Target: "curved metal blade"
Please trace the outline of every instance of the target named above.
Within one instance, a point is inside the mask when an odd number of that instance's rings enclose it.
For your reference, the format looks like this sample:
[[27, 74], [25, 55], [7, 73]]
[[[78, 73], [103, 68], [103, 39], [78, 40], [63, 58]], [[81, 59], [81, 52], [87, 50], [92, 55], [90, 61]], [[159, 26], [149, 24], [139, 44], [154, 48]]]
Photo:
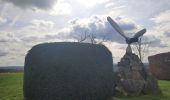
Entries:
[[112, 18], [108, 16], [107, 19], [108, 21], [115, 30], [119, 33], [121, 34], [119, 35], [121, 35], [126, 39], [128, 39], [127, 35], [126, 37], [123, 31], [122, 30], [114, 20], [112, 20]]
[[141, 30], [134, 35], [134, 36], [132, 37], [137, 38], [141, 36], [146, 32], [146, 29], [143, 29]]

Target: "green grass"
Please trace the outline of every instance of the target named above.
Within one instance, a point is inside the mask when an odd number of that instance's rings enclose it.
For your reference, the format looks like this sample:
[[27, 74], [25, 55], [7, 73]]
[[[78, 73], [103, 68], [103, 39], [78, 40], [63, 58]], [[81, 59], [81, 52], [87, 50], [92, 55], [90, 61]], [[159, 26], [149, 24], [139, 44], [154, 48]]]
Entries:
[[[23, 73], [0, 73], [0, 100], [23, 100], [23, 94], [22, 90], [23, 80]], [[149, 95], [133, 96], [135, 97], [131, 96], [125, 97], [126, 96], [121, 96], [113, 97], [113, 100], [170, 100], [170, 81], [168, 81], [160, 80], [159, 83], [161, 89], [163, 93], [162, 95]]]
[[23, 73], [0, 73], [0, 100], [23, 100], [23, 91], [22, 93], [23, 89], [22, 91], [23, 77]]

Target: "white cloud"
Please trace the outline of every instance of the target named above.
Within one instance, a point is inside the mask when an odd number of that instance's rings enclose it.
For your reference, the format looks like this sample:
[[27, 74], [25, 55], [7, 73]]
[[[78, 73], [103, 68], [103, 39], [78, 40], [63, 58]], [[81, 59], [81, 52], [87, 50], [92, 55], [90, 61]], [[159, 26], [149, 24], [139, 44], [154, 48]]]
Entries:
[[0, 57], [2, 57], [8, 55], [8, 52], [5, 50], [1, 48], [0, 51]]
[[34, 43], [38, 41], [41, 41], [43, 39], [41, 37], [34, 35], [36, 36], [30, 35], [32, 36], [25, 36], [20, 38], [22, 42], [29, 43]]
[[153, 18], [152, 19], [155, 23], [159, 24], [166, 23], [170, 23], [170, 17], [169, 19], [170, 14], [170, 10], [166, 10], [166, 11], [160, 13], [160, 14]]
[[67, 15], [72, 13], [72, 9], [71, 5], [63, 0], [58, 0], [58, 1], [52, 8], [49, 12], [51, 15]]
[[6, 22], [8, 20], [0, 16], [0, 25]]
[[[15, 63], [11, 63], [10, 57], [11, 58], [13, 58], [15, 55], [16, 59], [20, 59], [19, 54], [23, 52], [24, 51], [19, 51], [22, 50], [22, 47], [20, 47], [20, 43], [21, 43], [19, 38], [15, 36], [16, 35], [12, 33], [8, 33], [2, 32], [4, 33], [0, 33], [0, 48], [1, 46], [0, 51], [0, 65], [6, 65], [4, 66], [8, 65], [12, 65], [16, 63], [17, 63], [17, 64], [19, 63], [14, 61], [16, 61], [14, 58], [12, 62], [16, 62]], [[15, 51], [13, 50], [16, 49]]]
[[170, 31], [169, 26], [170, 28], [170, 21], [168, 17], [169, 15], [170, 17], [170, 10], [167, 10], [163, 11], [159, 13], [151, 18], [150, 17], [150, 21], [152, 21], [153, 25], [152, 23], [152, 28], [148, 30], [146, 35], [147, 37], [143, 38], [147, 40], [147, 41], [151, 41], [150, 45], [148, 46], [150, 46], [150, 50], [148, 51], [150, 51], [149, 55], [152, 55], [165, 52], [169, 52], [170, 48], [170, 42], [169, 37]]
[[105, 8], [111, 8], [115, 6], [115, 3], [111, 2], [112, 3], [107, 3], [105, 6]]
[[165, 38], [168, 36], [169, 38], [170, 34], [170, 17], [169, 19], [170, 14], [170, 10], [169, 10], [162, 12], [153, 18], [150, 19], [155, 23], [154, 29], [155, 31], [154, 32]]
[[55, 23], [51, 21], [45, 20], [33, 19], [35, 20], [33, 20], [27, 25], [21, 28], [17, 31], [16, 30], [17, 33], [22, 35], [26, 35], [31, 34], [29, 35], [34, 34], [41, 34], [48, 33], [52, 31], [53, 31]]
[[7, 33], [3, 32], [4, 33], [0, 33], [0, 44], [10, 43], [19, 42], [20, 41], [15, 35], [11, 33]]
[[50, 21], [42, 20], [35, 19], [31, 21], [32, 26], [33, 30], [34, 28], [40, 30], [44, 31], [45, 30], [46, 31], [52, 29], [53, 29], [54, 25], [54, 22]]
[[[87, 36], [92, 34], [99, 40], [103, 39], [104, 36], [106, 40], [107, 40], [120, 43], [125, 43], [124, 38], [120, 36], [120, 34], [116, 32], [113, 28], [108, 22], [106, 19], [106, 16], [102, 17], [96, 16], [90, 16], [92, 17], [81, 19], [75, 19], [70, 21], [70, 24], [68, 28], [66, 29], [69, 31], [61, 31], [56, 35], [54, 35], [54, 37], [66, 39], [71, 39], [80, 40], [82, 36], [84, 36], [86, 32], [86, 34]], [[128, 18], [122, 18], [120, 17], [116, 19], [116, 20], [120, 26], [126, 33], [129, 32], [130, 32], [129, 35], [132, 32], [136, 31], [137, 28], [139, 28], [133, 21], [126, 19]], [[88, 37], [87, 40], [89, 39]]]
[[77, 0], [78, 2], [88, 8], [91, 7], [93, 7], [100, 4], [108, 2], [110, 0]]
[[142, 39], [142, 40], [144, 43], [148, 43], [150, 47], [156, 47], [163, 48], [167, 47], [167, 44], [162, 41], [162, 39], [154, 35], [150, 34], [149, 35], [145, 35]]

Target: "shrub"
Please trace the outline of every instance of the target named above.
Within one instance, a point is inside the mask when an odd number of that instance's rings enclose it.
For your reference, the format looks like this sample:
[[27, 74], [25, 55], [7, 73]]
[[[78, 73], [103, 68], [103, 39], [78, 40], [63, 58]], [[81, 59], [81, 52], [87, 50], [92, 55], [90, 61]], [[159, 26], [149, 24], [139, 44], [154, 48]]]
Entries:
[[91, 44], [85, 43], [76, 43], [62, 42], [57, 43], [50, 43], [40, 44], [35, 46], [30, 50], [26, 56], [25, 60], [24, 71], [24, 96], [25, 100], [105, 100], [113, 95], [114, 83], [113, 74], [113, 66], [112, 55], [110, 51], [106, 47], [102, 45]]

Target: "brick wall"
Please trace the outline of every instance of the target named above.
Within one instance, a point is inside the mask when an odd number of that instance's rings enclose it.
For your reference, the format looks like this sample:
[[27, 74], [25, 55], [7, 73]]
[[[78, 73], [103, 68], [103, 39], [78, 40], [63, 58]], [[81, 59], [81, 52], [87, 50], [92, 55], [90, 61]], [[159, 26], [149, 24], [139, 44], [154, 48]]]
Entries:
[[150, 70], [154, 76], [155, 75], [158, 79], [166, 80], [170, 80], [170, 52], [166, 52], [168, 53], [163, 53], [151, 56], [148, 57], [149, 62]]

